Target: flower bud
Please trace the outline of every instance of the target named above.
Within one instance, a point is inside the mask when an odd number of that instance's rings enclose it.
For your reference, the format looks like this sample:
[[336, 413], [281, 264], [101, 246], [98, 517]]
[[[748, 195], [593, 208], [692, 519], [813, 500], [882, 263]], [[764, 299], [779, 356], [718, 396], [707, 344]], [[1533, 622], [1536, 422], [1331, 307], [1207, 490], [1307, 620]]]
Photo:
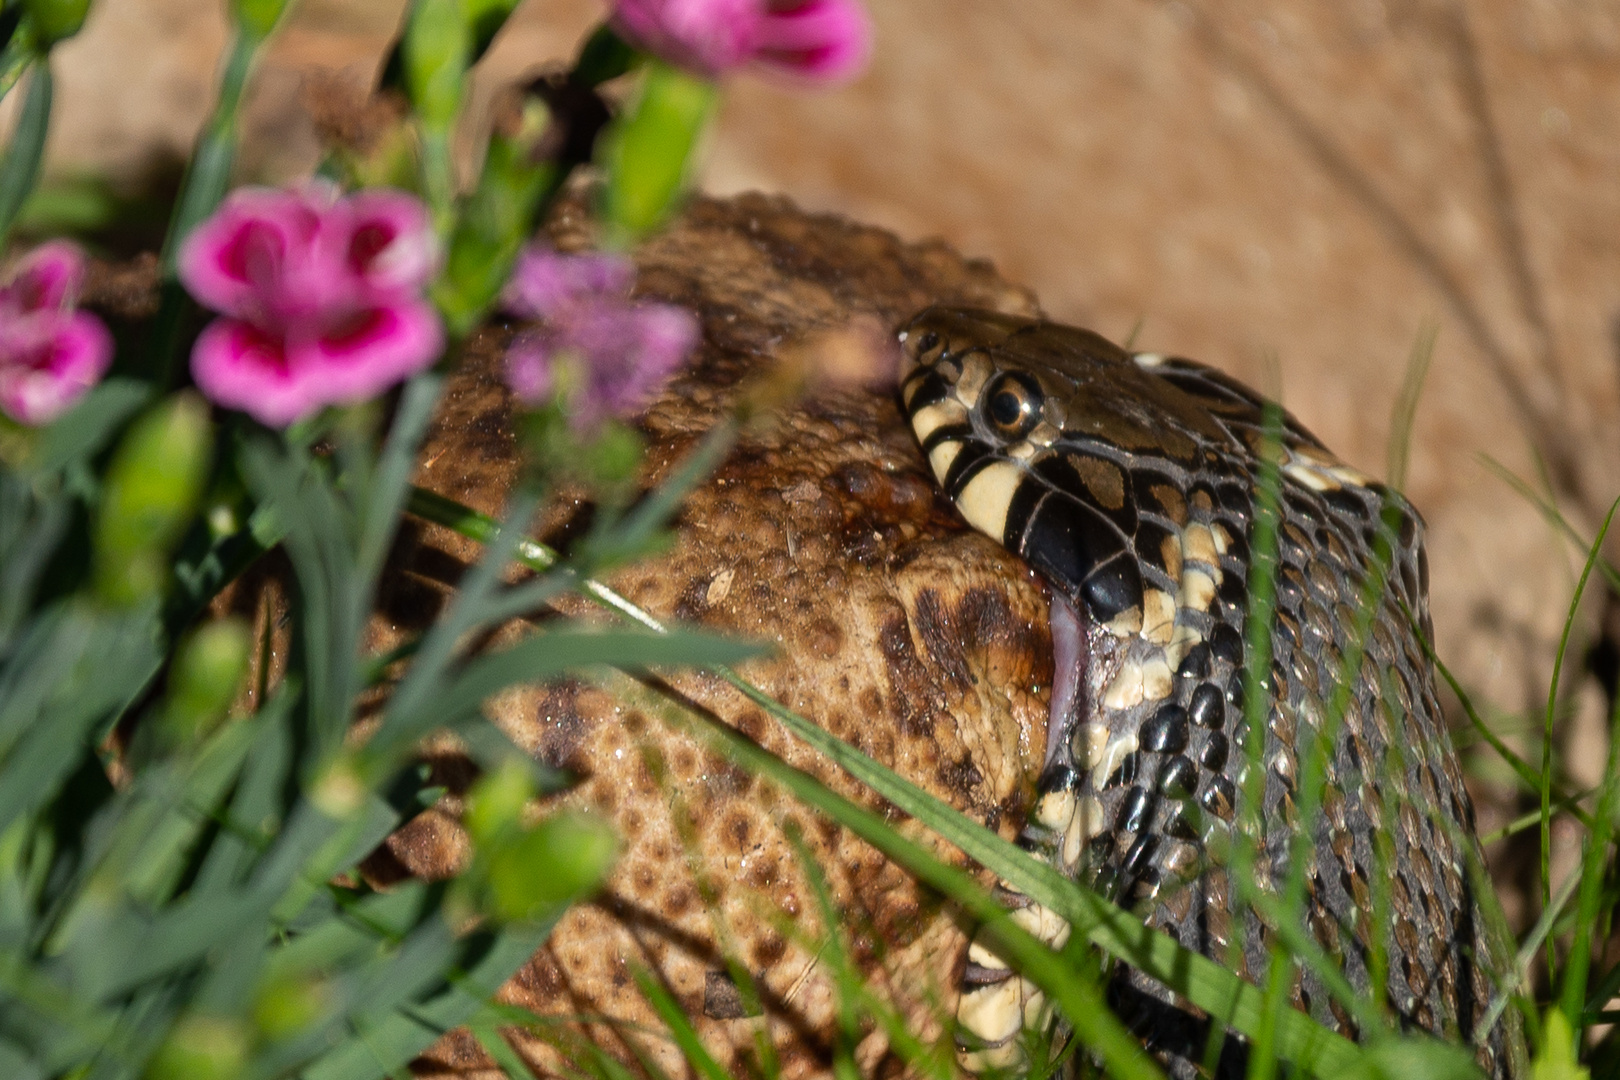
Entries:
[[628, 244], [656, 230], [674, 210], [689, 175], [692, 153], [717, 104], [717, 89], [712, 83], [685, 73], [663, 62], [649, 63], [645, 82], [635, 105], [613, 126], [605, 140], [607, 176], [604, 198], [606, 223], [616, 242]]
[[85, 20], [91, 0], [26, 0], [24, 5], [42, 45], [49, 46], [76, 34]]
[[183, 393], [167, 399], [135, 421], [121, 442], [107, 474], [95, 537], [96, 587], [103, 599], [118, 606], [131, 606], [161, 590], [169, 574], [171, 549], [194, 514], [210, 464], [213, 436], [207, 407], [195, 394]]
[[241, 1022], [226, 1018], [190, 1015], [178, 1022], [147, 1067], [145, 1080], [233, 1080], [241, 1074], [246, 1064], [248, 1045], [247, 1034]]
[[508, 757], [498, 768], [479, 779], [469, 791], [463, 821], [474, 842], [481, 846], [493, 845], [504, 834], [521, 827], [524, 808], [536, 793], [528, 770], [522, 762]]
[[247, 623], [238, 618], [227, 618], [205, 624], [189, 636], [177, 650], [168, 678], [168, 697], [164, 720], [167, 735], [172, 742], [183, 745], [207, 734], [224, 715], [234, 699], [248, 664], [251, 636]]
[[501, 920], [514, 921], [543, 917], [551, 906], [573, 900], [596, 889], [608, 873], [618, 853], [618, 838], [610, 826], [599, 818], [574, 811], [564, 811], [551, 816], [513, 842], [492, 851], [488, 867], [488, 895], [492, 913]]
[[299, 974], [274, 977], [261, 988], [253, 1008], [253, 1021], [260, 1034], [271, 1041], [295, 1035], [321, 1020], [329, 1013], [333, 1005], [332, 987], [326, 979], [314, 974]]

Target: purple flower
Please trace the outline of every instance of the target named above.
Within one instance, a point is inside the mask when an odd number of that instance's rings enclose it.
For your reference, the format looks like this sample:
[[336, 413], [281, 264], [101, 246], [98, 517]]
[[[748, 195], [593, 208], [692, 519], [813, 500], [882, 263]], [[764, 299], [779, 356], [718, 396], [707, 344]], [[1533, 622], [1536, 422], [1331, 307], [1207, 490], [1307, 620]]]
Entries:
[[364, 400], [429, 366], [441, 352], [445, 337], [436, 313], [420, 294], [436, 269], [438, 248], [427, 214], [418, 199], [398, 191], [368, 190], [343, 198], [332, 185], [312, 183], [296, 190], [241, 188], [187, 238], [179, 255], [179, 277], [198, 301], [224, 314], [200, 334], [191, 357], [195, 383], [216, 403], [243, 410], [269, 426], [284, 426], [326, 405]]
[[566, 255], [536, 246], [524, 251], [503, 296], [504, 304], [513, 314], [546, 321], [544, 327], [521, 333], [507, 352], [507, 382], [520, 400], [533, 406], [561, 391], [566, 391], [570, 420], [577, 432], [589, 432], [610, 416], [626, 417], [636, 412], [679, 366], [699, 338], [697, 322], [689, 312], [671, 305], [630, 301], [629, 293], [635, 267], [622, 257], [600, 254]]
[[871, 51], [871, 22], [859, 0], [616, 0], [612, 24], [628, 41], [677, 65], [712, 78], [756, 61], [783, 73], [813, 82], [830, 83], [852, 79], [864, 66]]
[[74, 310], [84, 273], [83, 256], [74, 246], [60, 241], [43, 244], [18, 262], [9, 281], [0, 288], [0, 409], [22, 424], [36, 427], [56, 418], [100, 380], [111, 361], [114, 346], [110, 334], [96, 316]]

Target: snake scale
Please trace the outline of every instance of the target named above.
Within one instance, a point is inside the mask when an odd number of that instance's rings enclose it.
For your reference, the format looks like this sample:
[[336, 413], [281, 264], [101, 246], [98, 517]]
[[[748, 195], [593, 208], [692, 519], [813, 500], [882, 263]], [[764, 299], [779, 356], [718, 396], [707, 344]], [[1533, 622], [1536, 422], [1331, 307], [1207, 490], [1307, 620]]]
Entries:
[[[1086, 330], [983, 310], [931, 307], [901, 328], [903, 406], [940, 485], [969, 524], [1023, 557], [1048, 583], [1055, 672], [1045, 758], [1020, 846], [1139, 913], [1184, 944], [1262, 983], [1275, 934], [1242, 899], [1228, 856], [1234, 827], [1254, 840], [1253, 885], [1276, 894], [1289, 876], [1292, 838], [1308, 831], [1304, 876], [1306, 928], [1359, 994], [1368, 994], [1379, 946], [1387, 950], [1387, 1009], [1399, 1026], [1466, 1042], [1474, 1039], [1505, 965], [1505, 942], [1475, 889], [1481, 858], [1470, 802], [1436, 695], [1433, 666], [1412, 624], [1430, 630], [1422, 520], [1400, 495], [1343, 464], [1289, 416], [1280, 421], [1271, 671], [1253, 690], [1268, 697], [1269, 719], [1259, 735], [1246, 729], [1245, 659], [1264, 400], [1219, 371], [1182, 359], [1127, 351]], [[1021, 1066], [1025, 1027], [1047, 1022], [1039, 992], [978, 941], [965, 961], [959, 1008], [959, 1058], [969, 1073]], [[1209, 1027], [1198, 1010], [1143, 974], [1126, 968], [1111, 977], [1111, 1004], [1176, 1076], [1200, 1075]], [[1387, 563], [1340, 723], [1329, 717], [1383, 529]], [[1356, 1021], [1309, 967], [1293, 976], [1292, 1004], [1332, 1029], [1358, 1038]], [[1494, 1077], [1514, 1075], [1523, 1059], [1516, 1018], [1509, 1015], [1477, 1041], [1479, 1064]], [[1063, 921], [1003, 884], [998, 891], [1018, 922], [1057, 946], [1069, 933]], [[1327, 730], [1319, 812], [1299, 820], [1306, 746]], [[1242, 1075], [1248, 1050], [1235, 1036], [1219, 1049], [1217, 1075]], [[1245, 791], [1264, 789], [1258, 813], [1246, 815]], [[1245, 784], [1251, 760], [1264, 769], [1263, 783]]]

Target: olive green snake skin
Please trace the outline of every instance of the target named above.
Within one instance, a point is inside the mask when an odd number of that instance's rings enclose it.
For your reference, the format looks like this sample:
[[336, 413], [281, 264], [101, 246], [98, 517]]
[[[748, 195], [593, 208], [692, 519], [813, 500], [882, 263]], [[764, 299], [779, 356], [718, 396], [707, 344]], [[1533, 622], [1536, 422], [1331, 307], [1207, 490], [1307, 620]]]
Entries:
[[[1051, 587], [1054, 684], [1045, 763], [1020, 846], [1138, 913], [1188, 946], [1262, 982], [1276, 934], [1243, 902], [1226, 853], [1236, 828], [1254, 840], [1253, 885], [1276, 894], [1289, 876], [1294, 836], [1309, 833], [1304, 869], [1306, 928], [1359, 994], [1368, 994], [1379, 948], [1387, 951], [1386, 1010], [1396, 1026], [1479, 1044], [1478, 1060], [1489, 1075], [1514, 1076], [1523, 1064], [1522, 1038], [1513, 1008], [1481, 1039], [1474, 1038], [1507, 963], [1500, 916], [1476, 890], [1481, 859], [1470, 800], [1436, 695], [1434, 669], [1412, 624], [1429, 633], [1423, 522], [1400, 495], [1343, 464], [1287, 415], [1281, 419], [1271, 674], [1251, 691], [1267, 695], [1270, 715], [1256, 748], [1244, 718], [1246, 631], [1260, 456], [1266, 443], [1263, 399], [1227, 376], [1191, 361], [1126, 351], [1087, 331], [988, 311], [930, 308], [901, 329], [903, 406], [941, 487], [971, 525], [1026, 559]], [[1049, 1022], [1040, 993], [978, 941], [969, 950], [961, 983], [959, 1058], [970, 1073], [1022, 1066], [1025, 1028]], [[1110, 1002], [1175, 1076], [1199, 1076], [1209, 1038], [1205, 1016], [1149, 977], [1127, 969], [1113, 975]], [[1352, 1039], [1363, 1034], [1317, 973], [1295, 974], [1291, 1004]], [[1061, 920], [1005, 886], [1001, 895], [1020, 923], [1057, 945], [1069, 932]], [[1308, 747], [1326, 732], [1320, 808], [1305, 822], [1298, 807]], [[1248, 1048], [1235, 1036], [1219, 1047], [1217, 1075], [1242, 1075]], [[1337, 725], [1330, 702], [1358, 643], [1362, 653]], [[1365, 584], [1377, 565], [1389, 567], [1366, 621]], [[1248, 814], [1245, 791], [1264, 789], [1258, 813]], [[1263, 783], [1246, 783], [1251, 760], [1264, 769]]]

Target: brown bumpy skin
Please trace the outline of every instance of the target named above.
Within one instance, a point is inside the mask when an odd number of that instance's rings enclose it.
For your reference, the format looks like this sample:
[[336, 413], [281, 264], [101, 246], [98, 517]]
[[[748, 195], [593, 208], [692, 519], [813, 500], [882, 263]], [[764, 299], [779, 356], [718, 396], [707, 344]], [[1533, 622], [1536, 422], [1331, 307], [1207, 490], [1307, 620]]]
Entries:
[[[611, 576], [611, 585], [657, 616], [722, 629], [774, 644], [775, 655], [742, 668], [764, 690], [948, 802], [1010, 835], [1025, 812], [1043, 737], [1050, 658], [1043, 590], [1017, 558], [962, 526], [929, 477], [894, 400], [892, 382], [882, 387], [825, 391], [782, 412], [775, 426], [754, 431], [682, 508], [670, 552]], [[652, 968], [723, 1063], [741, 1076], [763, 1021], [790, 1078], [826, 1075], [837, 1030], [826, 967], [795, 933], [821, 934], [824, 926], [784, 829], [796, 825], [824, 871], [860, 973], [903, 1010], [915, 1034], [939, 1037], [966, 939], [939, 903], [867, 847], [668, 729], [649, 697], [585, 679], [505, 694], [490, 713], [524, 747], [583, 778], [565, 803], [599, 809], [625, 837], [624, 853], [602, 897], [569, 913], [545, 949], [504, 989], [503, 999], [544, 1014], [593, 1014], [655, 1029], [660, 1025], [631, 978], [636, 964]], [[747, 388], [796, 355], [812, 365], [822, 359], [816, 336], [864, 315], [876, 340], [917, 308], [938, 300], [1032, 311], [1030, 296], [937, 244], [903, 245], [890, 234], [800, 212], [780, 200], [695, 201], [681, 220], [638, 252], [640, 292], [693, 309], [705, 332], [693, 363], [647, 412], [648, 485], [661, 479]], [[509, 331], [492, 328], [476, 339], [453, 379], [421, 460], [418, 483], [489, 513], [499, 513], [518, 464], [498, 355]], [[416, 525], [398, 551], [373, 642], [384, 648], [432, 619], [476, 547], [436, 527]], [[669, 679], [677, 691], [867, 806], [877, 804], [717, 678], [686, 673]], [[373, 875], [447, 875], [464, 856], [454, 797], [395, 836], [369, 864]], [[475, 1072], [488, 1064], [469, 1037], [450, 1036], [415, 1065], [422, 1075]], [[768, 1020], [746, 1017], [721, 955], [715, 928], [724, 925], [732, 956], [761, 980]], [[857, 1049], [862, 1068], [888, 1074], [898, 1067], [881, 1033], [867, 1033]], [[549, 515], [545, 535], [560, 542], [577, 533], [582, 509], [566, 498]], [[553, 235], [564, 249], [589, 245], [581, 216], [566, 210]], [[667, 1039], [632, 1036], [673, 1075], [686, 1074]], [[544, 1074], [559, 1058], [535, 1038], [518, 1034], [513, 1042]], [[448, 749], [435, 759], [452, 790], [465, 790], [468, 767]], [[628, 1062], [634, 1056], [605, 1023], [587, 1031]], [[580, 604], [569, 613], [603, 616]]]

